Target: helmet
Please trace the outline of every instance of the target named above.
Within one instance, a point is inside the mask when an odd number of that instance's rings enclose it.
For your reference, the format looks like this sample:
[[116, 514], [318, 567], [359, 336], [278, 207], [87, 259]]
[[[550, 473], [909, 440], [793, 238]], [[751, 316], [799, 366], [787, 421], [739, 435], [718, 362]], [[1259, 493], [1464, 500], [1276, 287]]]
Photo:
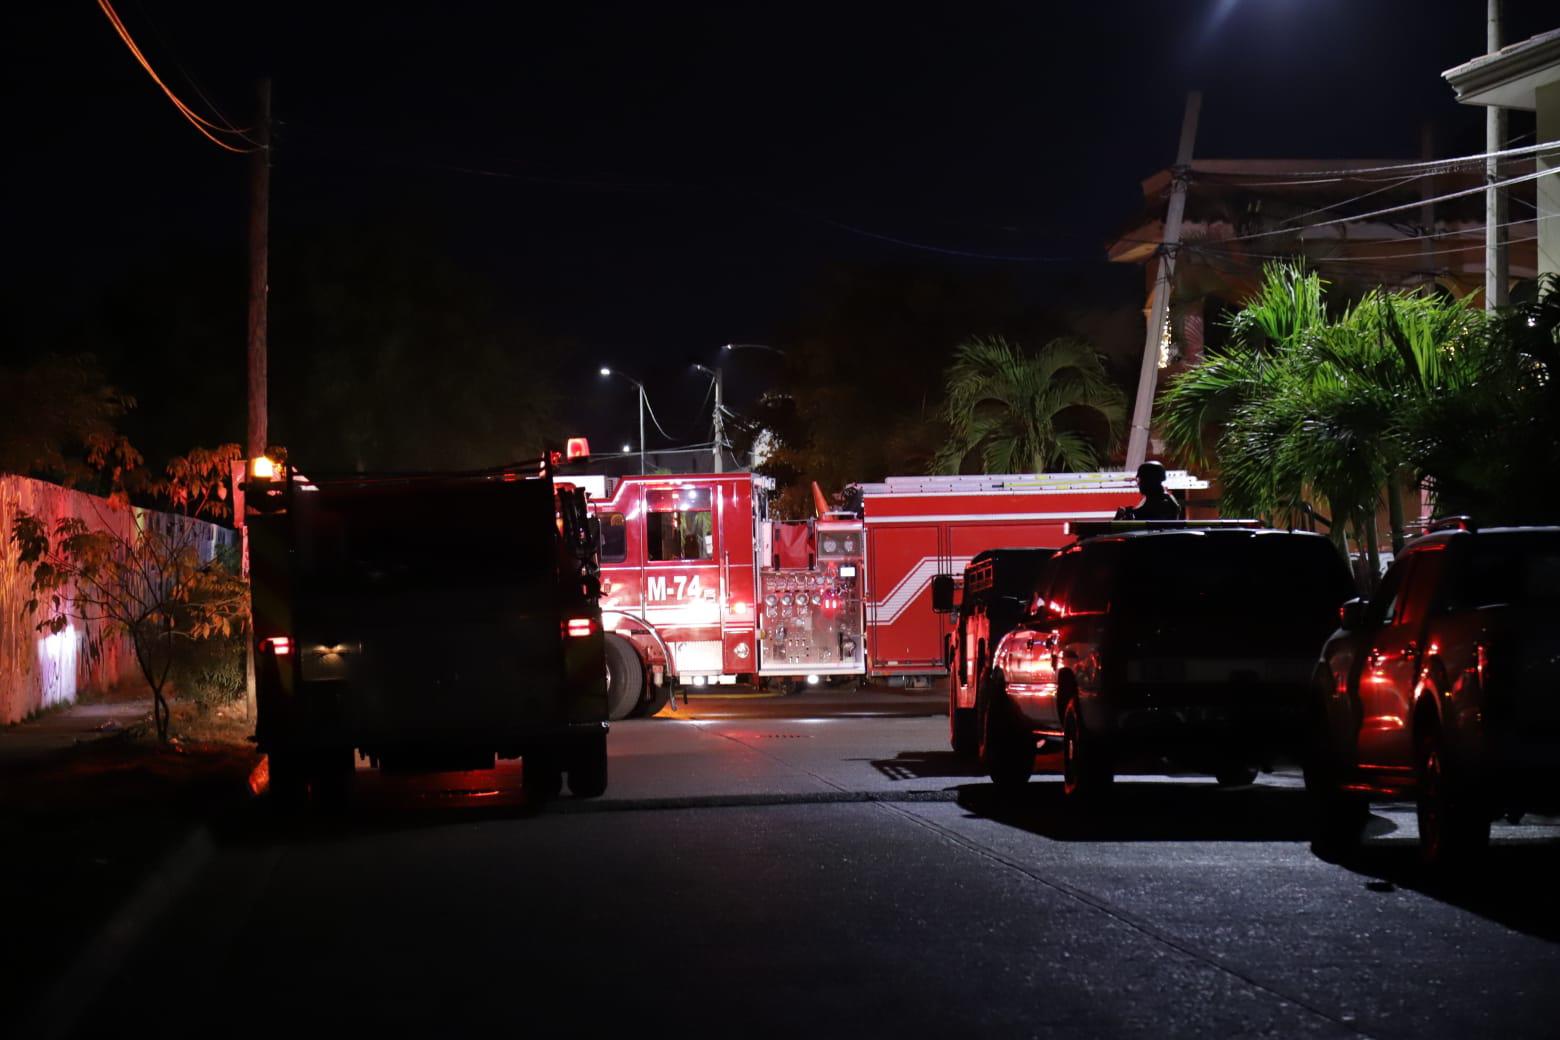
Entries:
[[1138, 482], [1161, 486], [1165, 483], [1167, 476], [1166, 466], [1157, 461], [1146, 461], [1137, 468], [1136, 475]]

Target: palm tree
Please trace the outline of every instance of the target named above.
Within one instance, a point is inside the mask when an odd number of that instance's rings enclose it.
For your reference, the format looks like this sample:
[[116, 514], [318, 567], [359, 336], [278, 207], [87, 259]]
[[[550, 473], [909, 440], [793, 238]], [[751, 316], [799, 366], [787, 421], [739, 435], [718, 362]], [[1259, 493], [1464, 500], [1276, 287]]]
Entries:
[[1000, 337], [974, 338], [956, 348], [953, 363], [944, 375], [947, 397], [941, 413], [950, 435], [933, 460], [933, 472], [959, 473], [975, 458], [986, 473], [1043, 472], [1056, 469], [1081, 473], [1096, 468], [1101, 456], [1095, 437], [1088, 432], [1090, 424], [1114, 440], [1126, 420], [1125, 394], [1109, 379], [1098, 355], [1088, 343], [1072, 338], [1056, 338], [1032, 354]]
[[1332, 319], [1324, 307], [1325, 282], [1290, 263], [1269, 266], [1262, 289], [1231, 321], [1232, 341], [1172, 383], [1163, 400], [1167, 440], [1202, 466], [1217, 465], [1233, 510], [1293, 521], [1307, 494], [1323, 494], [1333, 517], [1332, 537], [1343, 547], [1345, 531], [1352, 527], [1376, 572], [1376, 516], [1384, 495], [1395, 549], [1403, 543], [1402, 495], [1423, 471], [1413, 445], [1427, 443], [1422, 428], [1433, 404], [1478, 382], [1474, 347], [1484, 332], [1484, 317], [1463, 303], [1428, 293], [1374, 291]]

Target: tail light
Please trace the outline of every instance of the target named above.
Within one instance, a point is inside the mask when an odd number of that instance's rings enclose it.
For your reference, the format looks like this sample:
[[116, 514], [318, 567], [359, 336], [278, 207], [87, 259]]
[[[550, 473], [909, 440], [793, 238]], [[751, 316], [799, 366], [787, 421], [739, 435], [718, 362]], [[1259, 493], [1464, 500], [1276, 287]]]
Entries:
[[1476, 645], [1476, 674], [1481, 687], [1484, 685], [1488, 663], [1488, 651], [1486, 645], [1481, 642]]
[[262, 653], [270, 653], [276, 656], [284, 656], [291, 653], [292, 647], [290, 638], [285, 636], [278, 636], [265, 638], [260, 641], [259, 647]]
[[573, 638], [581, 638], [591, 636], [596, 630], [596, 623], [593, 618], [585, 617], [567, 619], [565, 626], [566, 636]]

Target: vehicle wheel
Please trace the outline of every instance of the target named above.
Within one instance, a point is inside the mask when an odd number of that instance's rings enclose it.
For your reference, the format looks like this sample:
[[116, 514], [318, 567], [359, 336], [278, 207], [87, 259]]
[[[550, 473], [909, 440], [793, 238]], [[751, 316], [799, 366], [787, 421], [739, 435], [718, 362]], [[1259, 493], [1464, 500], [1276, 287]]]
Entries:
[[1449, 766], [1444, 743], [1439, 732], [1432, 728], [1416, 741], [1416, 759], [1418, 779], [1417, 806], [1420, 858], [1427, 867], [1438, 870], [1462, 865], [1475, 858], [1488, 847], [1492, 818], [1482, 811], [1476, 796]]
[[1033, 738], [1013, 717], [1005, 692], [988, 688], [978, 699], [979, 739], [978, 751], [981, 763], [996, 786], [1005, 790], [1021, 788], [1027, 784], [1032, 773], [1035, 753]]
[[603, 794], [607, 788], [608, 774], [607, 733], [594, 734], [577, 747], [568, 765], [567, 780], [570, 793], [577, 798], [595, 798]]
[[1097, 735], [1090, 734], [1083, 724], [1076, 696], [1068, 698], [1063, 715], [1063, 793], [1068, 800], [1081, 802], [1102, 796], [1113, 783], [1114, 775], [1108, 756], [1108, 752]]
[[644, 689], [645, 678], [643, 665], [633, 645], [621, 636], [609, 633], [604, 639], [608, 694], [608, 717], [614, 721], [627, 718], [640, 704]]
[[563, 774], [557, 759], [548, 753], [533, 753], [522, 757], [522, 797], [527, 804], [533, 807], [539, 807], [546, 802], [557, 797], [562, 789]]
[[645, 696], [637, 707], [630, 713], [630, 717], [639, 718], [646, 718], [655, 716], [667, 705], [673, 695], [674, 689], [670, 682], [664, 682], [659, 686], [649, 685]]
[[1343, 778], [1330, 743], [1325, 720], [1319, 720], [1305, 754], [1303, 773], [1310, 814], [1313, 849], [1324, 857], [1335, 858], [1348, 854], [1357, 847], [1369, 815], [1369, 805], [1366, 797], [1343, 789]]
[[958, 708], [956, 700], [957, 679], [951, 674], [949, 680], [949, 718], [950, 746], [955, 753], [961, 756], [972, 757], [979, 753], [979, 734], [975, 708]]
[[354, 750], [350, 748], [337, 748], [317, 752], [313, 757], [310, 781], [314, 802], [322, 807], [336, 809], [344, 807], [349, 800], [355, 778], [356, 758]]
[[279, 808], [291, 810], [301, 807], [307, 801], [308, 787], [308, 771], [306, 757], [296, 752], [280, 752], [274, 751], [267, 754], [268, 789], [267, 796], [270, 803]]
[[1219, 769], [1215, 774], [1215, 778], [1219, 787], [1224, 788], [1248, 786], [1254, 783], [1258, 775], [1257, 769], [1239, 765], [1228, 765]]

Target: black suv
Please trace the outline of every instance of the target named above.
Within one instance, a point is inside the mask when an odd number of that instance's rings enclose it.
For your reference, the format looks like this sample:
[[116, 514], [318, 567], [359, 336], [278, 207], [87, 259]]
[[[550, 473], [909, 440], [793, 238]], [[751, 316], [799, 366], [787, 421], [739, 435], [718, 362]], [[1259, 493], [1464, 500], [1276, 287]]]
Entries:
[[1358, 839], [1370, 797], [1414, 797], [1418, 805], [1421, 856], [1429, 865], [1445, 867], [1484, 848], [1495, 816], [1560, 808], [1560, 527], [1476, 529], [1458, 520], [1409, 543], [1386, 574], [1376, 596], [1344, 604], [1341, 629], [1326, 643], [1314, 684], [1317, 748], [1307, 765], [1306, 782], [1320, 812], [1318, 841], [1337, 849]]
[[1050, 560], [1041, 571], [1025, 621], [1000, 642], [978, 704], [991, 776], [1000, 785], [1023, 784], [1031, 773], [1037, 737], [1062, 739], [1065, 795], [1074, 800], [1100, 792], [1112, 782], [1117, 762], [1130, 755], [1150, 756], [1214, 774], [1225, 785], [1248, 783], [1279, 756], [1303, 750], [1305, 707], [1318, 649], [1335, 625], [1338, 609], [1354, 592], [1347, 565], [1333, 545], [1320, 535], [1257, 528], [1251, 524], [1136, 523], [1095, 525], [1104, 532], [1081, 540]]
[[945, 661], [949, 671], [949, 708], [950, 744], [956, 753], [975, 756], [980, 750], [981, 731], [977, 724], [977, 695], [989, 672], [992, 651], [1003, 636], [1026, 615], [1035, 583], [1043, 564], [1059, 550], [1052, 548], [1003, 548], [983, 551], [972, 558], [963, 575], [962, 595], [956, 609], [952, 605], [951, 581], [934, 590], [933, 609], [948, 613], [958, 610], [953, 632], [946, 637]]

